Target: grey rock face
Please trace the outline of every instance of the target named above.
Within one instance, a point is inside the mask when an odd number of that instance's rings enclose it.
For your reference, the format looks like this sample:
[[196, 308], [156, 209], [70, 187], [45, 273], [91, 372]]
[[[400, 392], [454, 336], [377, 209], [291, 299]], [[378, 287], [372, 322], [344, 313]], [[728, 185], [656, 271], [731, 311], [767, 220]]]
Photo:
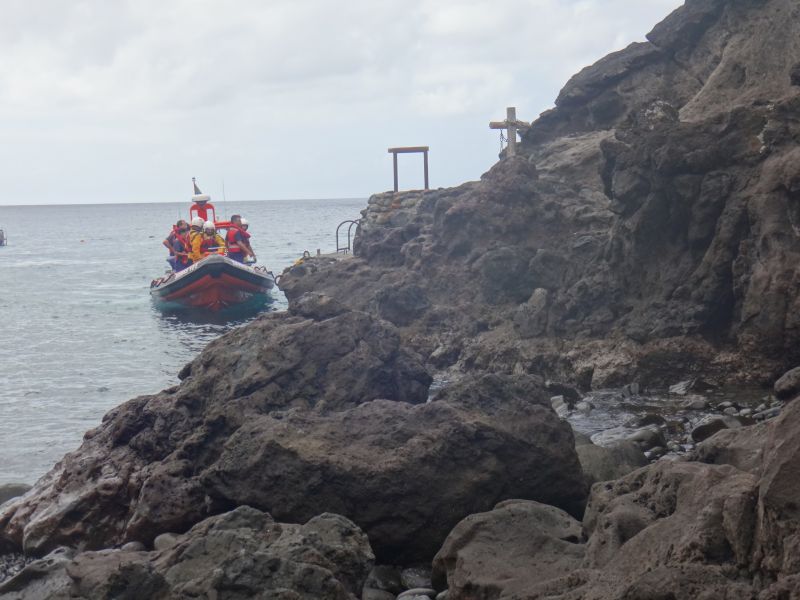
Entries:
[[575, 446], [584, 473], [590, 483], [617, 479], [637, 469], [647, 465], [648, 461], [640, 447], [631, 441], [624, 441], [607, 448], [595, 445], [591, 443]]
[[297, 411], [251, 421], [230, 438], [215, 464], [203, 477], [203, 485], [211, 497], [223, 503], [251, 504], [272, 512], [279, 519], [302, 520], [322, 507], [349, 516], [366, 531], [380, 561], [429, 561], [453, 526], [464, 516], [484, 509], [508, 494], [539, 498], [581, 514], [585, 490], [569, 425], [559, 420], [548, 405], [547, 396], [531, 379], [489, 376], [477, 379], [467, 378], [438, 394], [431, 403], [417, 406], [378, 400], [326, 416]]
[[[183, 372], [183, 384], [158, 395], [137, 398], [109, 412], [99, 427], [85, 434], [83, 445], [56, 465], [25, 498], [10, 501], [0, 512], [0, 545], [40, 555], [62, 544], [93, 550], [136, 540], [149, 545], [160, 533], [181, 531], [210, 515], [231, 507], [209, 492], [207, 472], [217, 470], [218, 458], [238, 451], [235, 444], [248, 439], [235, 433], [264, 419], [278, 424], [281, 417], [269, 415], [290, 409], [325, 414], [380, 398], [403, 403], [425, 403], [431, 379], [415, 355], [403, 350], [395, 327], [362, 313], [339, 309], [317, 296], [296, 309], [309, 317], [286, 314], [270, 314], [213, 342]], [[319, 506], [302, 515], [304, 521], [328, 509]], [[244, 488], [253, 474], [241, 472]]]
[[4, 484], [0, 486], [0, 505], [14, 498], [21, 496], [30, 490], [32, 486], [25, 484]]
[[[233, 600], [255, 598], [294, 598], [300, 600], [350, 600], [358, 595], [374, 559], [367, 538], [353, 523], [337, 515], [323, 514], [300, 526], [276, 523], [269, 515], [248, 507], [241, 507], [231, 512], [210, 518], [196, 525], [185, 534], [176, 537], [172, 545], [154, 552], [107, 550], [67, 555], [56, 560], [48, 558], [47, 569], [33, 563], [13, 579], [0, 586], [0, 597], [10, 600], [33, 600], [37, 598], [82, 598], [88, 600], [105, 600], [109, 598], [178, 600], [190, 597], [219, 597]], [[45, 589], [48, 596], [38, 595]]]
[[800, 366], [787, 372], [776, 381], [774, 388], [776, 396], [781, 399], [791, 399], [800, 394]]
[[433, 582], [438, 589], [448, 588], [448, 599], [515, 597], [525, 592], [531, 581], [540, 581], [565, 576], [580, 566], [584, 556], [580, 523], [562, 511], [535, 502], [511, 500], [500, 504], [489, 512], [472, 515], [461, 522], [451, 533], [434, 560]]

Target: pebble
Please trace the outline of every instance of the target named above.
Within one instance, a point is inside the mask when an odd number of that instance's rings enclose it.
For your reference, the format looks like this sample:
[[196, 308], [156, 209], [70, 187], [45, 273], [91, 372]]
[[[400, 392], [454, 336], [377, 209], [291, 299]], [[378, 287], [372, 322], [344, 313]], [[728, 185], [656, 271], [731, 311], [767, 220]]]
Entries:
[[669, 387], [669, 393], [677, 395], [686, 395], [692, 387], [694, 383], [694, 379], [680, 382]]
[[773, 407], [760, 412], [754, 415], [754, 418], [758, 420], [764, 420], [773, 418], [779, 415], [781, 411], [781, 407]]
[[659, 426], [666, 424], [666, 420], [662, 416], [652, 413], [648, 413], [636, 420], [639, 427], [645, 427], [650, 425], [654, 425]]
[[665, 446], [666, 442], [662, 434], [658, 431], [652, 430], [654, 429], [644, 428], [639, 430], [629, 437], [628, 440], [634, 443], [643, 451], [650, 450], [658, 446]]
[[568, 415], [569, 411], [569, 407], [563, 395], [551, 397], [551, 405], [559, 417], [564, 418]]
[[622, 389], [623, 396], [629, 397], [639, 395], [640, 391], [640, 386], [637, 382], [625, 385]]
[[409, 590], [420, 589], [431, 589], [431, 568], [426, 566], [416, 566], [403, 569], [400, 575], [400, 580], [405, 589]]
[[396, 596], [392, 593], [388, 591], [365, 587], [362, 592], [361, 600], [395, 600]]
[[739, 412], [737, 408], [733, 406], [729, 406], [731, 407], [728, 407], [723, 410], [723, 414], [730, 416], [736, 416], [740, 413]]
[[694, 442], [700, 442], [710, 437], [720, 430], [728, 428], [736, 428], [741, 427], [741, 423], [737, 418], [729, 416], [721, 416], [717, 417], [711, 417], [704, 420], [693, 429], [691, 433], [691, 437]]
[[734, 406], [732, 402], [728, 401], [725, 401], [717, 405], [717, 409], [722, 411], [726, 409], [730, 408]]
[[436, 592], [434, 589], [426, 587], [410, 589], [397, 596], [397, 600], [407, 600], [424, 599], [431, 600], [436, 597]]
[[441, 592], [436, 596], [436, 600], [447, 600], [449, 595], [449, 593], [446, 589], [445, 591]]
[[154, 550], [159, 551], [165, 550], [174, 546], [177, 540], [177, 536], [172, 533], [164, 533], [157, 536], [154, 540], [153, 544]]
[[587, 401], [581, 401], [576, 404], [575, 407], [579, 412], [586, 414], [590, 413], [594, 409], [594, 405]]
[[753, 410], [749, 408], [746, 408], [739, 411], [739, 416], [745, 417], [749, 417], [753, 414]]
[[145, 545], [141, 542], [136, 541], [132, 541], [122, 545], [120, 549], [124, 551], [133, 551], [131, 552], [145, 551], [146, 549]]
[[661, 446], [653, 447], [650, 451], [651, 456], [657, 458], [664, 456], [667, 452], [666, 448], [665, 448]]
[[370, 572], [365, 583], [365, 587], [391, 592], [395, 595], [406, 589], [401, 582], [401, 568], [388, 565], [376, 565]]
[[683, 406], [687, 409], [692, 410], [707, 410], [709, 406], [708, 400], [702, 397], [698, 396], [687, 399]]

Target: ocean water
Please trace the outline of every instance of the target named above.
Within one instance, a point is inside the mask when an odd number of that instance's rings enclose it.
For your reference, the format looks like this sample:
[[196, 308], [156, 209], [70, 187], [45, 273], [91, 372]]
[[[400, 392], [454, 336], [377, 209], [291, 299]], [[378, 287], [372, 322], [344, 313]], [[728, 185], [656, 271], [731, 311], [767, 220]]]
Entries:
[[[254, 314], [239, 315], [231, 323], [198, 315], [163, 314], [151, 303], [149, 282], [166, 271], [166, 249], [160, 244], [178, 218], [187, 218], [189, 203], [168, 204], [86, 205], [35, 207], [0, 207], [0, 227], [6, 231], [10, 245], [0, 248], [0, 482], [34, 482], [67, 452], [77, 448], [85, 431], [97, 425], [105, 412], [127, 399], [156, 392], [177, 382], [176, 373], [212, 339], [253, 318]], [[251, 242], [260, 262], [277, 275], [307, 250], [329, 252], [336, 250], [335, 229], [342, 220], [359, 218], [365, 199], [217, 203], [218, 218], [240, 213], [250, 221]], [[284, 310], [287, 302], [278, 290], [273, 291], [274, 300], [261, 310]]]

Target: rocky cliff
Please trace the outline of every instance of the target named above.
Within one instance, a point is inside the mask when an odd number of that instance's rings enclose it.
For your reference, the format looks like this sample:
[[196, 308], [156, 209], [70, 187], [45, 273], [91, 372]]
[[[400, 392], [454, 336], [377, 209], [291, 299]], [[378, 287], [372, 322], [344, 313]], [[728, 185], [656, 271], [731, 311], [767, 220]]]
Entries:
[[[792, 370], [775, 387], [788, 408], [774, 421], [717, 433], [687, 456], [638, 468], [642, 454], [633, 446], [604, 454], [578, 439], [552, 408], [581, 399], [577, 389], [637, 383], [656, 386], [694, 377], [772, 383], [780, 373], [800, 362], [797, 259], [800, 255], [800, 150], [800, 7], [790, 0], [690, 0], [638, 43], [605, 58], [570, 79], [555, 103], [524, 135], [519, 156], [502, 159], [479, 180], [451, 189], [375, 195], [364, 212], [352, 257], [308, 259], [285, 272], [279, 282], [291, 301], [288, 313], [265, 315], [216, 341], [181, 372], [181, 385], [119, 406], [27, 494], [0, 507], [0, 549], [43, 557], [0, 586], [0, 598], [293, 598], [386, 600], [400, 598], [609, 600], [796, 599], [800, 588], [798, 488], [800, 484], [800, 373]], [[433, 574], [401, 578], [390, 565], [432, 562]]]
[[377, 195], [371, 199], [360, 228], [355, 262], [330, 268], [302, 266], [281, 281], [290, 298], [313, 288], [394, 322], [434, 366], [535, 372], [589, 386], [612, 385], [634, 379], [664, 384], [672, 374], [695, 370], [738, 379], [769, 380], [798, 361], [798, 275], [800, 208], [798, 161], [800, 58], [798, 6], [789, 0], [690, 1], [655, 28], [644, 41], [603, 59], [571, 79], [555, 103], [524, 135], [520, 157], [502, 160], [478, 181], [448, 190]]

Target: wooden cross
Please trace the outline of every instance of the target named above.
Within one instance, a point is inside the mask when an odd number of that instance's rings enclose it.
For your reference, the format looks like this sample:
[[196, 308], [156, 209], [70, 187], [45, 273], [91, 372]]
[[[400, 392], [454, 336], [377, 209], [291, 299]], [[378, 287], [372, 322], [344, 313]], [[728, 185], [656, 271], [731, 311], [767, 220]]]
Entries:
[[508, 139], [507, 156], [514, 156], [516, 153], [517, 137], [517, 131], [526, 129], [530, 127], [530, 123], [522, 121], [518, 121], [516, 117], [516, 107], [507, 107], [507, 120], [499, 122], [489, 122], [490, 129], [508, 130]]

